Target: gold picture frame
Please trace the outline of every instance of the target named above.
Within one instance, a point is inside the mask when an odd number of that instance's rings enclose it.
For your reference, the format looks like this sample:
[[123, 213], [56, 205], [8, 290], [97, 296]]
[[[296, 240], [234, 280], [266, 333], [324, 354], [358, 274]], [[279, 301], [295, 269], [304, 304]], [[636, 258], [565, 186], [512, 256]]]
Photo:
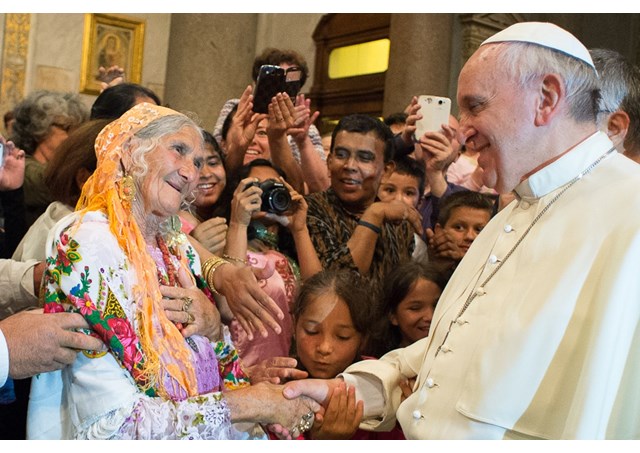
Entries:
[[106, 68], [116, 65], [124, 68], [126, 80], [133, 83], [140, 83], [142, 70], [143, 46], [145, 21], [121, 16], [87, 13], [85, 17], [80, 88], [80, 93], [93, 94], [99, 94], [101, 89], [100, 81], [98, 79], [98, 69], [101, 65]]

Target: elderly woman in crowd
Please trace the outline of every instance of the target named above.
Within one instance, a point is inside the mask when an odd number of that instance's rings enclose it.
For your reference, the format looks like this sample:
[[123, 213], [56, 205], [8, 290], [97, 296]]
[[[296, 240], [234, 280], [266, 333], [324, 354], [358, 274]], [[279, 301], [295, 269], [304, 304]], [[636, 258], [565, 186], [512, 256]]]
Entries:
[[[42, 416], [30, 419], [29, 435], [38, 437], [38, 429], [56, 410], [62, 418], [59, 436], [74, 438], [186, 438], [229, 439], [265, 436], [258, 424], [281, 425], [283, 433], [296, 434], [309, 428], [317, 405], [309, 399], [284, 400], [280, 386], [264, 383], [250, 386], [218, 315], [212, 322], [199, 323], [194, 301], [205, 299], [218, 289], [229, 299], [232, 280], [240, 289], [248, 269], [233, 266], [212, 255], [202, 263], [174, 220], [185, 197], [195, 189], [204, 159], [202, 130], [187, 117], [169, 109], [145, 103], [137, 105], [103, 130], [96, 141], [97, 169], [84, 187], [77, 211], [57, 224], [49, 246], [44, 290], [45, 312], [73, 311], [82, 313], [91, 327], [90, 334], [101, 338], [108, 350], [102, 353], [81, 353], [75, 363], [60, 373], [65, 384], [61, 407], [53, 405], [47, 415], [44, 401], [33, 400], [31, 407]], [[257, 289], [258, 315], [268, 312], [273, 303]]]
[[12, 139], [16, 145], [27, 153], [24, 186], [24, 190], [26, 217], [26, 226], [29, 227], [46, 209], [52, 200], [50, 192], [44, 181], [44, 172], [48, 164], [53, 158], [58, 147], [68, 136], [69, 132], [88, 119], [88, 110], [77, 94], [40, 90], [32, 93], [14, 108], [15, 118]]

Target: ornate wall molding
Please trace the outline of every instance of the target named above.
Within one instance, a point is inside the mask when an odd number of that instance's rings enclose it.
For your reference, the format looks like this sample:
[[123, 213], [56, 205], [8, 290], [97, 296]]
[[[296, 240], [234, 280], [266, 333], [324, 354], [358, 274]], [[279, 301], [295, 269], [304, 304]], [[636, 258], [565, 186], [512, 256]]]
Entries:
[[31, 14], [25, 14], [5, 13], [4, 44], [2, 54], [2, 76], [0, 84], [0, 115], [11, 109], [24, 98], [25, 81], [28, 53], [30, 26], [31, 24]]
[[469, 57], [475, 52], [483, 41], [497, 32], [502, 30], [515, 23], [524, 21], [523, 15], [515, 14], [490, 13], [488, 14], [460, 14], [460, 20], [462, 27], [462, 50], [463, 62], [466, 62]]

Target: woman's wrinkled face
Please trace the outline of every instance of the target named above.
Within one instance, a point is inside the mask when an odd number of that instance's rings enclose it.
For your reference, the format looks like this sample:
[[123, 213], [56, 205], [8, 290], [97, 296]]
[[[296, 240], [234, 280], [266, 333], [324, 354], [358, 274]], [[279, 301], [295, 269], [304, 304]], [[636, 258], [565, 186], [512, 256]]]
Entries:
[[204, 164], [201, 170], [196, 188], [196, 198], [194, 204], [195, 206], [205, 208], [214, 205], [218, 200], [222, 192], [226, 185], [226, 172], [219, 154], [210, 143], [205, 143], [204, 147], [205, 151], [205, 157]]
[[312, 300], [296, 321], [295, 330], [297, 353], [299, 359], [312, 378], [330, 379], [340, 373], [355, 360], [360, 348], [362, 336], [354, 327], [350, 312], [346, 303], [331, 291]]
[[142, 204], [142, 212], [162, 218], [177, 214], [181, 206], [182, 200], [195, 190], [199, 174], [204, 164], [205, 155], [202, 137], [197, 129], [190, 127], [184, 127], [175, 133], [166, 135], [161, 139], [157, 147], [148, 153], [145, 158], [149, 170], [137, 183], [138, 187], [136, 201]]

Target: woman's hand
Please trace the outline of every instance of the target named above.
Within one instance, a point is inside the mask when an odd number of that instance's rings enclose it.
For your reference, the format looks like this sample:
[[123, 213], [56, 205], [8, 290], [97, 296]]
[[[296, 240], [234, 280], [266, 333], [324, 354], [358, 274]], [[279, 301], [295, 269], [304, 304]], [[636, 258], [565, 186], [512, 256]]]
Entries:
[[267, 115], [254, 113], [252, 109], [253, 107], [253, 98], [252, 91], [253, 89], [250, 84], [241, 95], [235, 115], [232, 119], [226, 140], [228, 144], [231, 144], [240, 149], [246, 150], [255, 136], [258, 124]]
[[355, 388], [351, 387], [347, 387], [346, 383], [341, 382], [333, 391], [328, 404], [323, 415], [317, 414], [311, 433], [312, 439], [317, 440], [351, 439], [357, 430], [363, 416], [364, 406], [362, 401], [356, 401], [355, 392]]
[[256, 185], [250, 185], [257, 182], [257, 178], [245, 178], [240, 183], [234, 192], [231, 208], [230, 224], [236, 224], [246, 226], [250, 224], [253, 213], [260, 211], [262, 190]]
[[312, 115], [310, 107], [311, 101], [310, 99], [305, 99], [305, 94], [298, 94], [296, 98], [295, 107], [294, 123], [300, 125], [289, 129], [287, 133], [292, 136], [296, 143], [300, 144], [306, 139], [310, 127], [318, 117], [320, 112], [316, 111]]
[[214, 217], [198, 224], [189, 234], [197, 240], [212, 253], [217, 255], [221, 255], [226, 244], [227, 229], [228, 229], [225, 218], [219, 217]]
[[268, 107], [268, 120], [267, 135], [271, 137], [286, 135], [288, 129], [296, 127], [300, 125], [304, 122], [304, 118], [299, 116], [296, 112], [295, 107], [287, 93], [278, 93], [272, 100]]
[[291, 198], [291, 207], [287, 216], [288, 219], [287, 226], [292, 233], [299, 232], [307, 227], [307, 217], [308, 205], [304, 197], [300, 194], [288, 183], [282, 178], [280, 178], [280, 182], [282, 182], [287, 190], [288, 190]]
[[252, 384], [256, 384], [260, 382], [269, 382], [275, 384], [281, 384], [289, 380], [303, 379], [308, 377], [308, 372], [296, 369], [297, 362], [296, 359], [288, 357], [273, 357], [247, 368], [247, 373], [250, 378]]
[[253, 340], [253, 335], [257, 330], [265, 339], [268, 335], [267, 326], [279, 335], [282, 330], [278, 321], [284, 319], [284, 314], [278, 306], [262, 289], [259, 284], [252, 268], [246, 266], [240, 267], [225, 264], [219, 267], [214, 274], [215, 287], [225, 298], [230, 309], [233, 313], [235, 318], [247, 334], [249, 339]]
[[248, 421], [261, 423], [267, 425], [280, 425], [280, 436], [287, 438], [296, 437], [306, 429], [310, 428], [314, 418], [314, 413], [319, 412], [322, 408], [315, 400], [302, 396], [291, 399], [285, 399], [283, 395], [283, 386], [262, 382], [258, 384], [225, 393], [224, 396], [230, 409], [232, 423]]
[[178, 282], [183, 287], [160, 286], [160, 291], [163, 296], [162, 305], [169, 320], [182, 327], [181, 332], [184, 338], [197, 334], [207, 337], [210, 341], [217, 341], [221, 338], [222, 326], [220, 314], [215, 306], [195, 284], [184, 268], [181, 267], [178, 272]]

